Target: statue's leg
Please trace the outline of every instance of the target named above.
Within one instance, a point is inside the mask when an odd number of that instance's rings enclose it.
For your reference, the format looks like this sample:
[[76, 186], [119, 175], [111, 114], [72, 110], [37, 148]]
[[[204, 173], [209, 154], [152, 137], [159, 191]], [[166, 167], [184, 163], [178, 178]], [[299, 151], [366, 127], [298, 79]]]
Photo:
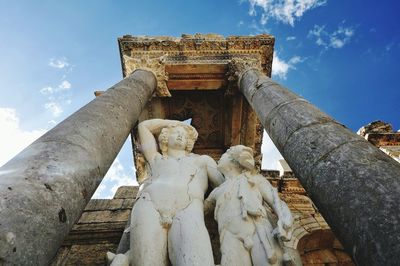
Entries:
[[227, 230], [225, 230], [222, 237], [221, 242], [221, 266], [250, 266], [252, 265], [250, 256], [250, 252], [244, 247], [243, 241], [239, 240], [237, 237]]
[[124, 254], [116, 254], [111, 263], [110, 266], [129, 266], [129, 257]]
[[209, 234], [205, 226], [203, 211], [203, 201], [196, 199], [191, 202], [189, 206], [184, 209], [179, 211], [175, 216], [168, 234], [168, 250], [171, 263], [175, 266], [185, 266], [189, 265], [194, 266], [214, 266], [214, 262]]
[[167, 242], [167, 229], [163, 228], [160, 223], [160, 215], [154, 206], [148, 194], [144, 192], [137, 201], [132, 209], [131, 220], [130, 247], [130, 261], [132, 265], [143, 266], [163, 266], [168, 265]]
[[282, 265], [282, 252], [272, 233], [272, 227], [269, 222], [265, 222], [255, 223], [256, 227], [256, 231], [253, 236], [252, 241], [253, 239], [253, 246], [251, 250], [251, 255], [252, 261], [254, 266], [278, 265]]

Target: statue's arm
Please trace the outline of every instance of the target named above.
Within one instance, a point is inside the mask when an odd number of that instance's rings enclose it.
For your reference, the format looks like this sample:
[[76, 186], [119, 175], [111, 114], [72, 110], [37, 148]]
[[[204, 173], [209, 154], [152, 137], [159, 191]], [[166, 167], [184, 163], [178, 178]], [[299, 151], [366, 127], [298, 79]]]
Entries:
[[157, 142], [154, 135], [156, 135], [160, 133], [162, 129], [170, 125], [178, 124], [183, 122], [174, 120], [156, 119], [147, 120], [139, 123], [138, 128], [138, 133], [141, 146], [141, 150], [144, 156], [148, 162], [153, 161], [157, 153], [158, 155], [157, 148]]
[[262, 196], [264, 201], [272, 208], [274, 209], [274, 195], [273, 191], [274, 189], [270, 183], [263, 177], [262, 177], [259, 175], [256, 176], [257, 184], [257, 185]]
[[201, 156], [203, 157], [206, 167], [208, 176], [211, 183], [212, 187], [216, 187], [223, 183], [224, 181], [224, 177], [221, 172], [217, 169], [217, 165], [215, 161], [209, 156], [205, 155]]
[[218, 188], [215, 188], [210, 194], [204, 202], [204, 213], [207, 214], [211, 212], [211, 211], [215, 209], [216, 200], [218, 191]]
[[269, 205], [274, 211], [278, 217], [278, 226], [277, 230], [278, 230], [280, 236], [287, 240], [291, 239], [290, 238], [290, 234], [291, 228], [293, 224], [293, 217], [290, 210], [286, 204], [286, 203], [281, 200], [278, 193], [277, 189], [272, 186], [264, 177], [259, 176], [257, 184], [261, 193], [263, 198]]

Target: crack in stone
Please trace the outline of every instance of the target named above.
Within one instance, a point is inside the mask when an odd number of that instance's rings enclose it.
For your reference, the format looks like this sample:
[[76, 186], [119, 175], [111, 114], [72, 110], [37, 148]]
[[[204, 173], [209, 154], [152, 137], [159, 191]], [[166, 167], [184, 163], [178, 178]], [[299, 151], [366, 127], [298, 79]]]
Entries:
[[283, 150], [284, 150], [287, 144], [293, 135], [299, 131], [305, 128], [311, 127], [317, 125], [322, 125], [330, 123], [335, 124], [342, 126], [341, 124], [337, 122], [333, 119], [328, 117], [329, 118], [325, 121], [319, 121], [310, 123], [299, 128], [295, 130], [291, 133], [290, 133], [285, 142], [282, 146]]
[[189, 200], [189, 202], [187, 206], [182, 209], [183, 210], [187, 208], [190, 204], [192, 201], [192, 199], [189, 193], [190, 185], [191, 181], [192, 182], [196, 175], [198, 171], [198, 169], [196, 169], [194, 174], [192, 174], [190, 175], [190, 179], [187, 183], [187, 192], [186, 192], [188, 196]]
[[272, 121], [273, 118], [278, 114], [280, 109], [285, 106], [292, 103], [298, 102], [302, 102], [309, 103], [308, 101], [302, 98], [297, 98], [295, 99], [294, 99], [287, 101], [281, 103], [272, 108], [268, 115], [266, 116], [265, 121]]
[[336, 150], [347, 144], [352, 143], [363, 142], [364, 144], [365, 140], [364, 139], [360, 139], [358, 140], [352, 140], [344, 142], [333, 148], [324, 154], [312, 164], [309, 168], [310, 169], [314, 169], [317, 164], [321, 161], [323, 160]]

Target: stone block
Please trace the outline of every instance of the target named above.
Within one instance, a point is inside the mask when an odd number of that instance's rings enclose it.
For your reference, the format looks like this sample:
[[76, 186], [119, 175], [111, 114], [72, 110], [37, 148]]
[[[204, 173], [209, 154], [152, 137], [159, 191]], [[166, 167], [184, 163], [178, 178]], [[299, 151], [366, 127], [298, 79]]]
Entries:
[[[102, 266], [106, 265], [106, 259], [105, 255], [107, 251], [115, 251], [118, 245], [115, 244], [96, 244], [92, 245], [75, 245], [71, 246], [68, 257], [66, 257], [64, 261], [60, 264], [54, 264], [57, 265], [71, 266], [80, 265], [85, 265]], [[97, 254], [97, 256], [92, 256], [89, 254]]]
[[136, 197], [137, 191], [138, 193], [139, 187], [137, 186], [120, 186], [114, 196], [114, 199], [135, 199]]
[[114, 211], [106, 210], [105, 211], [85, 212], [82, 215], [77, 224], [88, 223], [110, 222], [122, 222], [127, 221], [130, 214], [130, 210], [118, 210]]

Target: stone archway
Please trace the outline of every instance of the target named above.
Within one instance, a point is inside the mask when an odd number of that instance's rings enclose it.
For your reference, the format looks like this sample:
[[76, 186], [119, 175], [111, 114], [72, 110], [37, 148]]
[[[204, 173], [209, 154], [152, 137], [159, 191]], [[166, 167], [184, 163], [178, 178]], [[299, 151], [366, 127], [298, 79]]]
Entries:
[[344, 250], [341, 244], [330, 229], [318, 229], [306, 234], [300, 238], [297, 244], [297, 249], [301, 257], [303, 265], [317, 266], [315, 265], [338, 265], [349, 266], [354, 264], [349, 256]]

